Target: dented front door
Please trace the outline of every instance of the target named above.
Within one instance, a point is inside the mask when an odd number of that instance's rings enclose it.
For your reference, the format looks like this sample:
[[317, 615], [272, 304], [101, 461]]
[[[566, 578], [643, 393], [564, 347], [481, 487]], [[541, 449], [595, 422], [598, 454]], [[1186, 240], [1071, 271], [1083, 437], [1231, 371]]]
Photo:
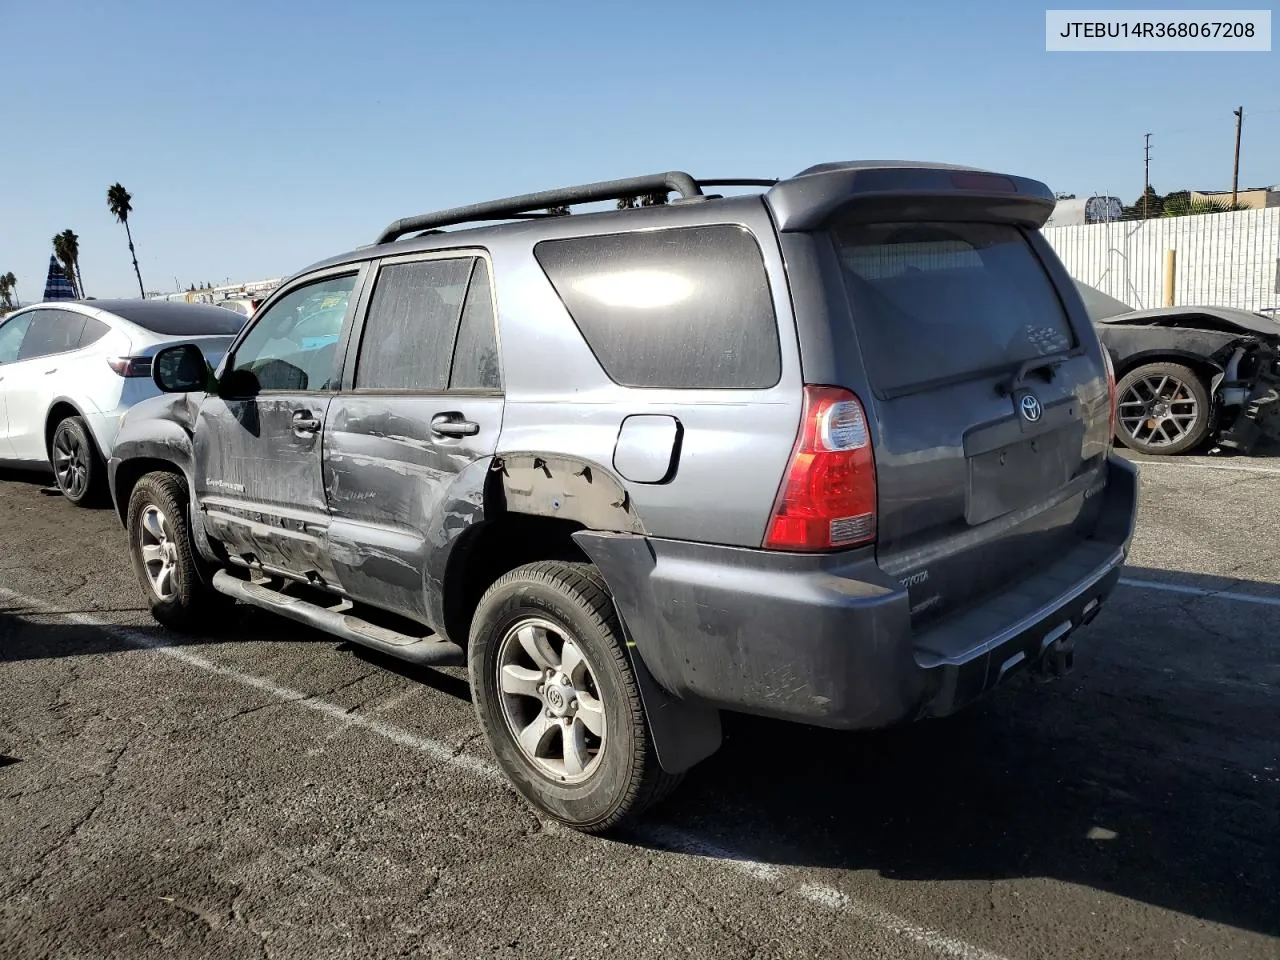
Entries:
[[232, 556], [320, 583], [334, 582], [325, 536], [329, 520], [322, 479], [322, 437], [341, 363], [340, 343], [347, 328], [359, 273], [351, 271], [299, 283], [260, 313], [227, 360], [216, 395], [207, 397], [199, 412], [194, 439], [196, 499], [209, 531]]

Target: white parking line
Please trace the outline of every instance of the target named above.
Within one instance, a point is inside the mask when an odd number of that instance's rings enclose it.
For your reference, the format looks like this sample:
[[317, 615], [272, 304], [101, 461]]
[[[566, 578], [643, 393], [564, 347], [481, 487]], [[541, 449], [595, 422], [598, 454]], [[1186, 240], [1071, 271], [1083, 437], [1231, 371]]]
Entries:
[[1210, 464], [1181, 461], [1175, 458], [1169, 459], [1146, 459], [1128, 458], [1134, 463], [1143, 467], [1152, 466], [1187, 469], [1198, 469], [1267, 474], [1280, 474], [1280, 467], [1250, 466], [1238, 464]]
[[1230, 601], [1280, 607], [1280, 598], [1261, 596], [1228, 591], [1221, 591], [1189, 586], [1122, 577], [1118, 583], [1126, 586], [1191, 596], [1221, 599]]
[[[219, 664], [133, 629], [81, 613], [62, 612], [47, 601], [0, 587], [0, 601], [22, 603], [44, 615], [80, 626], [91, 627], [132, 646], [172, 658], [184, 664], [271, 696], [280, 702], [303, 707], [343, 725], [359, 728], [421, 753], [441, 763], [492, 780], [504, 779], [498, 768], [481, 759], [458, 753], [453, 746], [350, 712], [340, 706], [258, 676]], [[1003, 956], [919, 925], [870, 903], [854, 900], [837, 889], [824, 885], [804, 883], [785, 892], [827, 909], [833, 910], [956, 960], [1006, 960]], [[723, 864], [763, 883], [779, 886], [785, 875], [781, 868], [746, 858], [673, 828], [643, 826], [636, 831], [639, 836], [673, 852], [705, 858]]]

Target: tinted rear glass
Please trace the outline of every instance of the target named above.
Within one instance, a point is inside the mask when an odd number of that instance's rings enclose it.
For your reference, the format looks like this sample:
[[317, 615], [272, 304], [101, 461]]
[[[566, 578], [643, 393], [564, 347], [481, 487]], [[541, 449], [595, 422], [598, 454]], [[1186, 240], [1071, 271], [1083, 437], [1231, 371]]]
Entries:
[[748, 231], [732, 224], [669, 229], [541, 242], [534, 254], [609, 378], [624, 386], [686, 388], [767, 388], [778, 382], [781, 366], [779, 341], [771, 294], [759, 245]]
[[155, 305], [131, 310], [123, 308], [112, 311], [152, 333], [163, 336], [175, 336], [228, 335], [238, 333], [245, 323], [245, 317], [233, 311], [211, 306], [197, 307], [189, 305]]
[[1042, 264], [1025, 237], [1016, 227], [982, 223], [846, 223], [833, 230], [862, 350], [873, 382], [882, 391], [893, 391], [927, 382], [1016, 365], [1034, 357], [1061, 352], [1074, 346], [1074, 338], [1061, 303]]

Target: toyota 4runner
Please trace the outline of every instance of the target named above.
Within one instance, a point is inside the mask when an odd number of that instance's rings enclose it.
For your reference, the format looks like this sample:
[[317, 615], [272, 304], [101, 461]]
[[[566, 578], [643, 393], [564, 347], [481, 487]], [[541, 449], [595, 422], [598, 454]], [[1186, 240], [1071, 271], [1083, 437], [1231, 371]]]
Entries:
[[[738, 711], [847, 730], [950, 714], [1018, 672], [1062, 673], [1071, 665], [1075, 635], [1114, 588], [1134, 530], [1136, 470], [1111, 454], [1115, 380], [1075, 286], [1039, 232], [1055, 201], [1041, 182], [946, 165], [837, 162], [775, 181], [698, 181], [680, 172], [550, 191], [397, 220], [371, 245], [306, 268], [264, 302], [214, 371], [192, 344], [157, 354], [152, 374], [164, 393], [129, 414], [108, 463], [113, 496], [155, 618], [174, 629], [204, 629], [228, 601], [251, 603], [392, 656], [431, 666], [467, 666], [480, 723], [504, 773], [543, 812], [585, 831], [608, 830], [661, 796], [720, 744], [720, 711]], [[763, 186], [763, 191], [725, 197], [707, 188]], [[615, 200], [617, 209], [565, 213]]]

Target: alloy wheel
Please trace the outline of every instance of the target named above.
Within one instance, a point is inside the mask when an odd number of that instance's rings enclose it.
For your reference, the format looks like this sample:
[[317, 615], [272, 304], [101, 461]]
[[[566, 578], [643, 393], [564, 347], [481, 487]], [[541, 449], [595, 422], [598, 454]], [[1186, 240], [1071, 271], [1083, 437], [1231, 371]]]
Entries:
[[150, 588], [160, 601], [169, 601], [175, 598], [178, 592], [177, 577], [178, 552], [168, 519], [160, 508], [149, 504], [142, 512], [139, 525], [139, 548]]
[[1200, 415], [1200, 406], [1189, 386], [1178, 378], [1161, 374], [1136, 379], [1119, 400], [1118, 418], [1124, 431], [1136, 441], [1151, 447], [1163, 447], [1173, 445], [1188, 435], [1193, 429]]
[[605, 712], [593, 670], [578, 641], [560, 627], [542, 618], [528, 617], [513, 624], [500, 643], [497, 659], [497, 682], [504, 719], [520, 751], [542, 774], [561, 782], [581, 782], [598, 768], [605, 751], [607, 736]]
[[89, 471], [88, 451], [78, 435], [69, 429], [61, 429], [56, 434], [53, 445], [53, 465], [58, 486], [66, 496], [74, 500], [81, 498], [87, 490]]

